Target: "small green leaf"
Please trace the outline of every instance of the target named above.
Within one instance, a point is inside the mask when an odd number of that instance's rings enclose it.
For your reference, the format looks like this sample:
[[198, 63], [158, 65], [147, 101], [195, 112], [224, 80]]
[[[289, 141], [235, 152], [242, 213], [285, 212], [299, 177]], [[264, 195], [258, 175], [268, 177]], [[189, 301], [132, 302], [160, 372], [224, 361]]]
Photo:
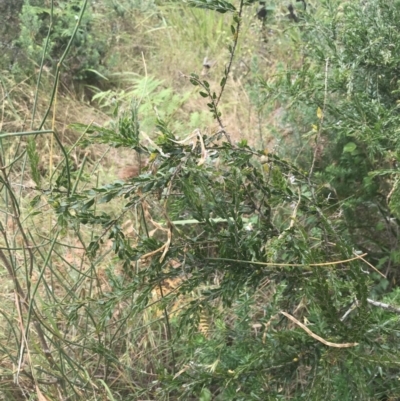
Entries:
[[94, 199], [89, 200], [85, 205], [84, 203], [84, 206], [82, 208], [82, 210], [83, 212], [88, 210], [94, 203]]
[[209, 389], [205, 388], [203, 388], [200, 394], [199, 401], [210, 401], [211, 399], [212, 395]]
[[197, 74], [192, 73], [191, 76], [190, 81], [194, 86], [198, 86], [199, 84], [199, 78]]
[[33, 208], [37, 206], [39, 203], [41, 199], [41, 195], [36, 195], [30, 202], [30, 206]]
[[208, 94], [204, 92], [201, 92], [200, 90], [199, 94], [203, 97], [205, 98], [208, 97]]
[[346, 144], [343, 149], [343, 153], [352, 153], [356, 150], [357, 146], [355, 143], [351, 142], [350, 142]]
[[107, 194], [99, 200], [99, 203], [107, 203], [115, 197], [115, 194], [113, 193], [109, 193]]

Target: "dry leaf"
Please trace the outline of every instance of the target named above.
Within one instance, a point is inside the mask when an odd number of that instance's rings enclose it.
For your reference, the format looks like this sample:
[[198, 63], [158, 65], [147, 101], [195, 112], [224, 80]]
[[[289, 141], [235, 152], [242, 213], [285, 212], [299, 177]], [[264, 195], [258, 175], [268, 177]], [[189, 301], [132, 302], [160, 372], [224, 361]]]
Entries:
[[36, 386], [36, 392], [38, 397], [38, 401], [49, 401], [49, 399], [43, 395], [43, 394], [37, 385]]

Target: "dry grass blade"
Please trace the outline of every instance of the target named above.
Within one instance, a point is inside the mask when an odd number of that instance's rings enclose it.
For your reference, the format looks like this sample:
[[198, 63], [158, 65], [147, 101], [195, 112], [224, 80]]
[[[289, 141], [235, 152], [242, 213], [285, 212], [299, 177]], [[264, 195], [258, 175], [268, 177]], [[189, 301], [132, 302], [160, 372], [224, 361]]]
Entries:
[[325, 266], [336, 265], [345, 263], [353, 261], [361, 258], [367, 255], [367, 253], [363, 254], [355, 257], [343, 260], [329, 262], [319, 263], [302, 264], [284, 263], [275, 263], [257, 262], [253, 261], [239, 260], [224, 258], [207, 258], [207, 260], [212, 260], [217, 261], [219, 260], [236, 262], [241, 263], [246, 263], [255, 265], [268, 266], [278, 266], [283, 267], [287, 266], [300, 267], [310, 266], [311, 267], [320, 267]]
[[44, 395], [41, 391], [37, 385], [36, 386], [36, 393], [38, 397], [38, 401], [48, 401], [50, 400], [46, 397]]
[[172, 238], [172, 228], [170, 227], [167, 232], [168, 236], [167, 238], [167, 242], [164, 245], [164, 250], [162, 256], [160, 258], [160, 263], [162, 263], [170, 247], [171, 242]]
[[[360, 255], [362, 256], [359, 256], [359, 258], [375, 271], [377, 273], [382, 276], [382, 277], [386, 279], [386, 276], [376, 268], [373, 265], [363, 258], [364, 255]], [[355, 252], [354, 254], [357, 256]]]
[[358, 345], [358, 343], [333, 343], [325, 340], [321, 337], [312, 332], [309, 328], [289, 314], [285, 312], [281, 311], [280, 313], [286, 317], [304, 330], [309, 335], [318, 341], [330, 347], [341, 348], [346, 348], [353, 347]]

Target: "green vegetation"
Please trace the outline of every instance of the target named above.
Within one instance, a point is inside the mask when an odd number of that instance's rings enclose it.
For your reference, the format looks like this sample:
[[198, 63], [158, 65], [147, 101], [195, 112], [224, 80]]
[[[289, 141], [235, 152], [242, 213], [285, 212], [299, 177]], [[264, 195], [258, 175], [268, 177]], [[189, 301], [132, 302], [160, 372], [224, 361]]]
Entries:
[[393, 0], [370, 0], [358, 3], [329, 0], [295, 4], [291, 11], [278, 0], [266, 4], [266, 19], [257, 19], [258, 1], [190, 0], [186, 2], [138, 0], [72, 1], [24, 1], [2, 5], [7, 28], [2, 28], [0, 151], [1, 216], [0, 271], [2, 287], [0, 306], [0, 400], [247, 400], [395, 400], [400, 398], [399, 353], [399, 228], [400, 224], [398, 70], [400, 55], [400, 2]]

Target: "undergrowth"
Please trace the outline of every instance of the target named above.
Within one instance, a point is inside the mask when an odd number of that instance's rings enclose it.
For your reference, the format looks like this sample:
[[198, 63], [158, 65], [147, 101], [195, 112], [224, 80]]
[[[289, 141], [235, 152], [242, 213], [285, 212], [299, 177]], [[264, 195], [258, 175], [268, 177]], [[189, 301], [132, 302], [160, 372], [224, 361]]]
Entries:
[[[0, 304], [1, 396], [3, 400], [265, 400], [288, 399], [371, 400], [398, 399], [398, 255], [397, 88], [397, 1], [374, 0], [361, 6], [327, 1], [320, 5], [297, 3], [296, 17], [278, 2], [273, 3], [265, 21], [256, 20], [256, 1], [192, 0], [187, 3], [174, 2], [112, 1], [97, 5], [84, 1], [38, 6], [27, 1], [20, 11], [21, 33], [19, 44], [32, 64], [23, 64], [15, 58], [15, 68], [1, 76], [2, 117], [0, 123], [1, 240], [0, 255], [3, 290]], [[140, 162], [133, 175], [116, 179], [116, 170]], [[142, 35], [133, 47], [131, 34]], [[38, 77], [29, 74], [37, 66]]]

